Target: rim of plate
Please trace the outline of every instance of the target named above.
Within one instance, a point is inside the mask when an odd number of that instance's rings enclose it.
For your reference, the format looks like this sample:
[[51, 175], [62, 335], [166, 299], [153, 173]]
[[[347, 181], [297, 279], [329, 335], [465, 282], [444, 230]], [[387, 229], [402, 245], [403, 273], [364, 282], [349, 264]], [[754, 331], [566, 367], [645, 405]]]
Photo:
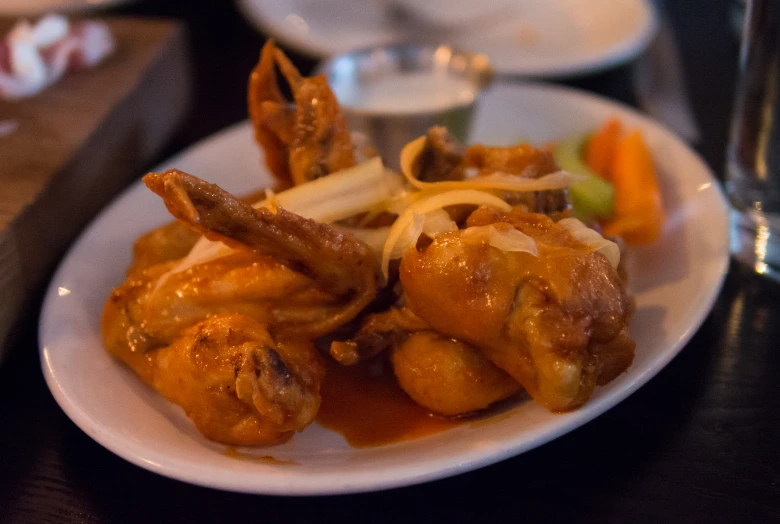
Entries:
[[[164, 476], [200, 486], [245, 493], [293, 496], [352, 494], [409, 486], [452, 476], [493, 464], [540, 446], [576, 429], [599, 416], [627, 398], [664, 368], [681, 350], [700, 327], [711, 310], [723, 284], [729, 264], [728, 241], [718, 259], [718, 277], [683, 332], [640, 372], [620, 388], [605, 389], [601, 396], [575, 411], [552, 428], [544, 426], [517, 438], [502, 440], [493, 446], [468, 450], [459, 454], [456, 460], [446, 459], [398, 465], [379, 471], [344, 471], [336, 479], [332, 473], [307, 471], [305, 467], [294, 477], [294, 482], [269, 479], [258, 473], [216, 471], [212, 468], [165, 455], [117, 434], [99, 420], [94, 419], [70, 398], [59, 382], [57, 373], [49, 364], [47, 348], [51, 341], [45, 340], [44, 327], [53, 307], [61, 275], [68, 272], [72, 254], [82, 239], [99, 226], [103, 218], [119, 200], [126, 198], [135, 186], [137, 181], [113, 199], [91, 222], [69, 249], [59, 265], [46, 291], [39, 327], [39, 352], [42, 370], [47, 384], [58, 404], [73, 422], [90, 437], [107, 449], [131, 463]], [[701, 157], [666, 127], [622, 103], [576, 89], [533, 82], [499, 84], [502, 89], [513, 90], [521, 94], [545, 92], [551, 96], [569, 98], [578, 103], [593, 103], [629, 114], [643, 125], [659, 133], [665, 143], [674, 142], [698, 165], [699, 171], [710, 179], [720, 214], [727, 219], [727, 201], [716, 178]], [[210, 142], [217, 141], [247, 124], [241, 122], [222, 130], [196, 143], [163, 162], [169, 164]]]
[[[658, 11], [649, 0], [637, 0], [645, 11], [645, 22], [639, 31], [611, 46], [601, 54], [584, 60], [578, 60], [546, 67], [527, 67], [523, 68], [503, 67], [495, 63], [491, 64], [496, 74], [509, 78], [571, 78], [600, 72], [625, 64], [643, 52], [650, 44], [657, 33], [660, 25]], [[361, 49], [391, 45], [401, 43], [404, 39], [397, 35], [384, 41], [378, 39], [376, 43], [363, 43], [350, 50], [331, 53], [304, 36], [300, 36], [294, 32], [285, 30], [273, 17], [269, 16], [261, 9], [254, 5], [257, 0], [236, 0], [235, 4], [242, 15], [254, 28], [290, 48], [318, 59], [325, 59], [332, 56]], [[447, 42], [456, 47], [467, 49], [465, 45], [455, 42]]]

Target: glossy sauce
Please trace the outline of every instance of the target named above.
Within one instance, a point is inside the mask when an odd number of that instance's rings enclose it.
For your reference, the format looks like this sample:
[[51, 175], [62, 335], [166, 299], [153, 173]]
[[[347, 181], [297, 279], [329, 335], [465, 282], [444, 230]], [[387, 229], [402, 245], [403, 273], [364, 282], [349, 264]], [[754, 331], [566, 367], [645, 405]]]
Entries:
[[461, 424], [462, 420], [447, 419], [433, 414], [416, 404], [400, 389], [388, 363], [381, 359], [350, 367], [340, 365], [328, 360], [326, 376], [321, 390], [322, 402], [317, 418], [319, 424], [342, 435], [354, 447], [371, 447], [419, 438], [441, 432]]

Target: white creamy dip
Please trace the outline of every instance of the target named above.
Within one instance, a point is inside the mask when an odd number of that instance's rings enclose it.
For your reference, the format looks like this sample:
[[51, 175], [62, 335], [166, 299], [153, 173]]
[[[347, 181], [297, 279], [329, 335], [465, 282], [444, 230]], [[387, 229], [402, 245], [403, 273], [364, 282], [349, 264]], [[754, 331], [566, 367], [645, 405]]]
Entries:
[[467, 80], [443, 73], [429, 72], [416, 72], [399, 75], [390, 75], [341, 93], [339, 97], [342, 104], [352, 108], [368, 110], [375, 112], [398, 113], [408, 113], [436, 111], [471, 103], [475, 95], [474, 85]]

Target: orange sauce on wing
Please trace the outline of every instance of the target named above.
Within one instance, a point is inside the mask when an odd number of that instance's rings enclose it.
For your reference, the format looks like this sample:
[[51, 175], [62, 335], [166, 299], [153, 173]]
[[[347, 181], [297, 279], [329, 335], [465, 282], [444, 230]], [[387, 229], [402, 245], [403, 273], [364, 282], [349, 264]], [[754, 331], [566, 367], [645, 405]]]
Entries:
[[401, 390], [387, 362], [380, 358], [354, 366], [343, 366], [328, 359], [326, 375], [321, 389], [322, 401], [317, 418], [319, 424], [342, 435], [354, 447], [371, 447], [415, 439], [447, 430], [460, 424], [460, 420], [447, 419], [433, 414], [416, 404]]

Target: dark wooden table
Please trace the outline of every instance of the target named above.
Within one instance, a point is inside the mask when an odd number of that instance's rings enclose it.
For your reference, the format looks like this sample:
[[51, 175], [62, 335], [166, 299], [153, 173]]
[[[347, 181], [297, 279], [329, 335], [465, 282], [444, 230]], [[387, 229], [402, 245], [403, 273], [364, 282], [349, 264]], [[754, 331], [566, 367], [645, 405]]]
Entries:
[[[312, 498], [287, 498], [241, 495], [192, 486], [152, 474], [123, 461], [88, 438], [59, 409], [44, 384], [38, 359], [36, 307], [0, 371], [0, 521], [11, 522], [339, 522], [432, 521], [549, 522], [780, 522], [780, 288], [734, 266], [707, 321], [680, 355], [645, 387], [595, 421], [540, 448], [479, 471], [415, 487], [355, 496]], [[179, 17], [189, 23], [195, 70], [195, 104], [187, 122], [166, 153], [177, 150], [245, 116], [245, 82], [263, 40], [239, 16], [229, 1], [151, 0], [120, 9], [118, 13]], [[669, 3], [669, 13], [679, 38], [695, 110], [704, 134], [698, 149], [716, 172], [721, 174], [738, 49], [729, 18], [733, 1], [690, 0]], [[633, 104], [629, 66], [604, 74], [568, 83]], [[294, 61], [306, 72], [315, 62], [293, 54]]]

